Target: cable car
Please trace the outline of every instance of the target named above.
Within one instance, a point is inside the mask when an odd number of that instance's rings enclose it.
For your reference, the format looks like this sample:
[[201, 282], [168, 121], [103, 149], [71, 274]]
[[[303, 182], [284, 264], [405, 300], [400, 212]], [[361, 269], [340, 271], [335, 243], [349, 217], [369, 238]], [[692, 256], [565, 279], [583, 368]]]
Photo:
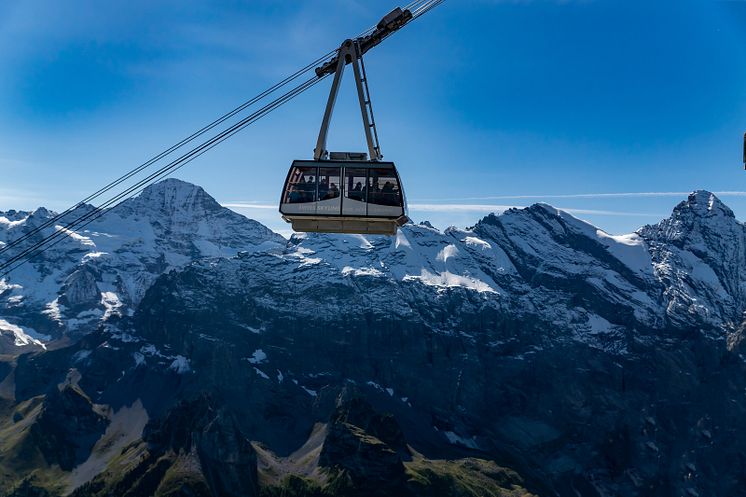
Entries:
[[400, 179], [394, 163], [351, 159], [358, 154], [332, 153], [330, 160], [297, 160], [293, 162], [285, 183], [280, 210], [284, 218], [292, 223], [293, 230], [308, 232], [379, 234], [395, 235], [397, 227], [406, 222], [405, 201]]
[[[290, 167], [280, 199], [280, 212], [284, 220], [290, 223], [294, 231], [309, 232], [396, 235], [397, 228], [408, 222], [405, 197], [400, 177], [394, 162], [383, 162], [362, 55], [413, 18], [410, 11], [397, 8], [382, 19], [371, 34], [343, 43], [334, 58], [315, 70], [319, 78], [334, 73], [334, 77], [314, 154], [313, 160], [295, 160]], [[368, 152], [329, 152], [326, 147], [328, 129], [346, 64], [352, 64], [361, 111]]]

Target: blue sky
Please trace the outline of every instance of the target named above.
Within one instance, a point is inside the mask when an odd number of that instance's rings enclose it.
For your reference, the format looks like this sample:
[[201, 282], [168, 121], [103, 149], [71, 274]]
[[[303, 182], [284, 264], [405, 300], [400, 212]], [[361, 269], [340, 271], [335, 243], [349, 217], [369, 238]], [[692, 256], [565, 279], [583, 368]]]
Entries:
[[[701, 188], [719, 192], [740, 219], [746, 219], [746, 175], [741, 166], [741, 144], [746, 118], [746, 2], [706, 0], [617, 0], [551, 1], [450, 0], [370, 52], [366, 59], [383, 153], [399, 165], [415, 221], [430, 220], [438, 227], [472, 225], [488, 211], [543, 201], [567, 210], [613, 233], [628, 232], [667, 215], [688, 191]], [[76, 201], [369, 26], [397, 3], [388, 0], [238, 1], [9, 1], [0, 4], [0, 210], [48, 206], [59, 210]], [[223, 204], [256, 206], [236, 209], [278, 230], [287, 229], [273, 206], [291, 160], [311, 157], [328, 89], [326, 81], [178, 172], [177, 177], [200, 184]], [[331, 150], [364, 150], [362, 132], [350, 79], [339, 98], [329, 142]]]

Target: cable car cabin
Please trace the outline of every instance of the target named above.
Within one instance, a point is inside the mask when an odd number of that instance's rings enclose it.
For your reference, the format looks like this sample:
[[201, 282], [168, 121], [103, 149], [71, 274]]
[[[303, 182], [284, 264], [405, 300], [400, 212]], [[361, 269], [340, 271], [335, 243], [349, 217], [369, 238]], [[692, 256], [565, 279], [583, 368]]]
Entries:
[[[383, 162], [363, 59], [365, 52], [412, 19], [411, 11], [398, 8], [383, 18], [373, 33], [359, 38], [345, 40], [337, 51], [335, 57], [315, 70], [319, 78], [334, 74], [333, 80], [312, 160], [294, 160], [287, 176], [280, 201], [280, 211], [284, 219], [291, 224], [294, 231], [309, 232], [395, 235], [398, 227], [408, 222], [405, 199], [399, 175], [393, 162]], [[367, 146], [369, 155], [363, 152], [329, 152], [326, 145], [330, 122], [346, 64], [352, 66]]]
[[281, 199], [280, 211], [286, 221], [291, 223], [293, 231], [363, 234], [374, 234], [395, 235], [398, 227], [407, 222], [404, 191], [394, 163], [345, 160], [295, 160], [292, 165], [286, 180]]

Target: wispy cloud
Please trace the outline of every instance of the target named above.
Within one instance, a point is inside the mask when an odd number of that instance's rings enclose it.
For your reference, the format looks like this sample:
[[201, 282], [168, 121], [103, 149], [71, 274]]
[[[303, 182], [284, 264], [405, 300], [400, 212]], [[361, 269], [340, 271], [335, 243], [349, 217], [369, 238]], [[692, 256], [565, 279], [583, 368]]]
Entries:
[[45, 199], [32, 192], [18, 189], [14, 189], [0, 188], [0, 206], [4, 209], [24, 209], [31, 208], [31, 206], [37, 206], [42, 205]]
[[544, 4], [561, 5], [584, 4], [589, 4], [594, 2], [596, 0], [483, 0], [482, 3], [491, 4], [500, 4], [523, 5]]
[[278, 205], [259, 202], [230, 202], [228, 203], [222, 203], [221, 205], [228, 208], [249, 209], [260, 209], [264, 210], [271, 209], [278, 209]]
[[[500, 213], [512, 208], [522, 209], [528, 206], [521, 205], [472, 204], [453, 203], [447, 204], [432, 204], [410, 203], [409, 208], [413, 211], [450, 213], [459, 212], [469, 212]], [[603, 210], [585, 209], [558, 207], [554, 207], [558, 209], [574, 215], [592, 215], [659, 218], [664, 217], [664, 215], [653, 213], [647, 213]]]
[[[525, 205], [480, 204], [458, 203], [450, 203], [446, 204], [432, 203], [410, 203], [408, 207], [412, 211], [436, 213], [501, 213], [512, 208], [522, 209], [528, 207]], [[661, 214], [602, 210], [556, 207], [558, 209], [574, 215], [593, 215], [639, 217], [643, 217], [660, 218], [665, 216]], [[279, 207], [275, 204], [271, 204], [263, 202], [244, 202], [236, 202], [222, 203], [223, 207], [238, 209], [276, 210]]]
[[474, 204], [429, 204], [411, 203], [407, 206], [413, 210], [428, 212], [479, 212], [483, 211], [496, 212], [501, 212], [513, 208], [522, 208], [525, 206], [513, 205]]
[[0, 157], [0, 165], [3, 169], [7, 170], [7, 168], [20, 168], [25, 167], [31, 165], [28, 162], [17, 159], [6, 157]]
[[[620, 198], [637, 198], [646, 197], [650, 198], [669, 197], [687, 197], [691, 192], [632, 192], [610, 193], [585, 193], [563, 194], [510, 195], [473, 197], [446, 198], [430, 199], [418, 199], [422, 201], [435, 200], [452, 201], [456, 202], [465, 201], [504, 200], [520, 200], [543, 199], [597, 199]], [[746, 197], [746, 191], [715, 191], [714, 194], [721, 197]]]

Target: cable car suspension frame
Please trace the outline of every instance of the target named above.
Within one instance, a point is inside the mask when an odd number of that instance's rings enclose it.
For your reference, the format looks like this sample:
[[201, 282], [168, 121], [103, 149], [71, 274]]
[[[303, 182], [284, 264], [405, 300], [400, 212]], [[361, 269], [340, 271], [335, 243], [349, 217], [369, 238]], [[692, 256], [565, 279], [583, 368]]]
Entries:
[[372, 33], [364, 35], [358, 38], [345, 40], [337, 51], [337, 55], [329, 61], [315, 69], [316, 75], [320, 78], [326, 75], [334, 74], [333, 80], [314, 154], [314, 160], [323, 160], [328, 159], [328, 151], [326, 147], [329, 126], [346, 65], [351, 64], [353, 68], [355, 83], [363, 120], [364, 130], [369, 151], [370, 160], [378, 161], [382, 158], [367, 80], [363, 58], [365, 53], [382, 42], [387, 37], [404, 26], [413, 19], [413, 13], [408, 9], [396, 8], [382, 18]]
[[[363, 57], [366, 52], [412, 20], [415, 15], [408, 9], [396, 8], [381, 19], [372, 32], [343, 42], [333, 58], [314, 70], [318, 78], [334, 75], [312, 160], [296, 160], [291, 165], [282, 190], [279, 209], [284, 220], [290, 223], [295, 231], [306, 232], [395, 235], [398, 228], [407, 222], [406, 203], [401, 179], [394, 162], [383, 162]], [[368, 152], [328, 152], [327, 143], [329, 127], [347, 64], [352, 67]]]
[[[332, 84], [314, 154], [314, 160], [325, 160], [329, 158], [329, 153], [326, 146], [329, 127], [346, 65], [351, 64], [353, 69], [356, 88], [360, 106], [366, 140], [371, 160], [380, 161], [382, 157], [372, 106], [361, 50], [357, 40], [346, 40], [340, 47]], [[326, 73], [317, 71], [317, 75], [322, 78]]]

